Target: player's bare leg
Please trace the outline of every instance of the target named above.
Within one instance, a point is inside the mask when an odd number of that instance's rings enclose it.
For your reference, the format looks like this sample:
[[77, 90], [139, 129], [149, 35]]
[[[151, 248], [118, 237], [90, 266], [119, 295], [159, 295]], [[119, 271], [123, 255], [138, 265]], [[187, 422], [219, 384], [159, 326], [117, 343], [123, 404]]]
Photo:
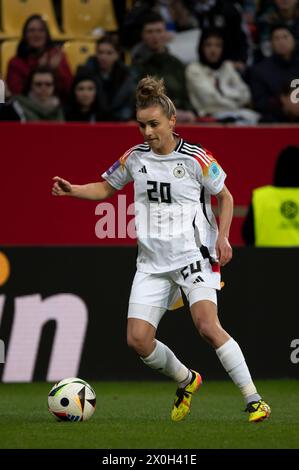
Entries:
[[156, 328], [147, 321], [135, 318], [128, 318], [127, 329], [127, 340], [128, 346], [135, 350], [135, 351], [142, 359], [148, 356], [154, 351], [156, 344], [155, 342]]
[[218, 317], [216, 304], [207, 300], [203, 300], [194, 303], [191, 307], [191, 313], [193, 321], [200, 335], [214, 348], [219, 359], [225, 369], [233, 381], [239, 388], [244, 397], [246, 404], [246, 410], [249, 411], [249, 421], [260, 421], [269, 417], [271, 409], [261, 398], [257, 391], [253, 382], [242, 352], [238, 344], [222, 327]]
[[129, 346], [134, 349], [145, 364], [154, 369], [175, 380], [178, 384], [177, 394], [171, 415], [173, 421], [180, 421], [188, 414], [190, 410], [192, 394], [197, 391], [201, 383], [201, 377], [197, 372], [189, 370], [186, 366], [182, 364], [172, 351], [163, 343], [155, 339], [156, 332], [156, 328], [145, 320], [134, 318], [128, 318], [127, 335], [127, 341]]
[[144, 320], [135, 318], [128, 318], [127, 335], [127, 341], [129, 346], [136, 351], [136, 352], [145, 364], [154, 369], [158, 370], [165, 375], [174, 379], [179, 383], [191, 377], [190, 371], [180, 362], [169, 348], [161, 342], [155, 339], [156, 332], [156, 328], [148, 322]]

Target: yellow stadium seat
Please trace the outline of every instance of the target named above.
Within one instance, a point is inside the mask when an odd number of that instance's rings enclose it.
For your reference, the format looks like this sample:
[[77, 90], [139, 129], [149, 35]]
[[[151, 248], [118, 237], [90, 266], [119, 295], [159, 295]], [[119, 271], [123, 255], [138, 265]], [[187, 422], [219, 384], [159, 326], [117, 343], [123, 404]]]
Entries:
[[84, 65], [88, 57], [94, 55], [96, 51], [95, 41], [66, 41], [63, 45], [63, 50], [66, 55], [72, 71], [74, 73], [76, 73], [76, 70], [79, 65]]
[[[62, 0], [62, 7], [63, 29], [66, 34], [79, 38], [88, 36], [92, 36], [92, 32], [98, 28], [100, 28], [105, 31], [117, 31], [117, 25], [114, 12], [112, 0]], [[97, 35], [94, 31], [93, 36], [95, 37], [101, 35], [100, 31]]]
[[6, 36], [19, 38], [21, 36], [24, 23], [28, 17], [34, 14], [40, 14], [47, 23], [52, 37], [53, 39], [62, 40], [68, 38], [60, 30], [57, 23], [52, 2], [51, 0], [1, 0], [1, 14], [3, 31]]
[[18, 44], [18, 40], [9, 40], [2, 42], [2, 43], [0, 47], [1, 53], [1, 75], [3, 79], [5, 79], [7, 74], [8, 64], [11, 58], [15, 56], [17, 51]]
[[8, 39], [14, 39], [18, 37], [15, 35], [8, 34], [3, 31], [0, 31], [0, 41], [2, 41]]

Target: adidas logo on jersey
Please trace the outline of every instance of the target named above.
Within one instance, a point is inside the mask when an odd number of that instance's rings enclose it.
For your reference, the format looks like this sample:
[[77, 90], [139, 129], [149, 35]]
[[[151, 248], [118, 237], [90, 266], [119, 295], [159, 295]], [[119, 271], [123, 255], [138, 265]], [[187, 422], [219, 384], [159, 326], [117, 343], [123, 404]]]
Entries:
[[144, 166], [138, 171], [142, 173], [147, 173], [146, 166]]
[[204, 281], [201, 276], [197, 276], [197, 277], [193, 282], [193, 284], [199, 283]]

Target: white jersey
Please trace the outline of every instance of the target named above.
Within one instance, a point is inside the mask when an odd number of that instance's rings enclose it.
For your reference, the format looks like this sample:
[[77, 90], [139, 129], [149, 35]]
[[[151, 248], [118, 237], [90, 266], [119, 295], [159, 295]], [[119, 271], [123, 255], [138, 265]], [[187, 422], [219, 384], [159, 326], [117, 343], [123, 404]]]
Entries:
[[198, 144], [191, 144], [181, 139], [173, 152], [167, 155], [159, 155], [154, 153], [147, 144], [138, 145], [130, 149], [101, 176], [113, 187], [118, 190], [122, 189], [128, 182], [134, 181], [135, 198], [135, 219], [138, 247], [137, 269], [142, 272], [149, 273], [159, 273], [173, 271], [198, 260], [204, 260], [213, 263], [216, 258], [215, 245], [218, 231], [216, 221], [211, 208], [211, 195], [219, 193], [223, 188], [226, 175], [211, 153], [206, 150]]

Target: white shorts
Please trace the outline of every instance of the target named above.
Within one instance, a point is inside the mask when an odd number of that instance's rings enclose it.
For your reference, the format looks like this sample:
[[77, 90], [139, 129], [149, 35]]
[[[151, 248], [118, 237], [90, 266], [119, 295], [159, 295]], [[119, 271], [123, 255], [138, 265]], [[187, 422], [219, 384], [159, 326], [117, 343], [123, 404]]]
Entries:
[[181, 269], [165, 273], [151, 274], [137, 271], [133, 282], [129, 301], [128, 318], [136, 318], [144, 320], [157, 327], [166, 310], [171, 310], [177, 308], [176, 305], [181, 298], [180, 287], [186, 296], [190, 307], [196, 302], [202, 300], [207, 300], [211, 301], [217, 305], [217, 299], [216, 290], [220, 289], [220, 272], [212, 272], [212, 268], [208, 260], [201, 260], [185, 267]]

